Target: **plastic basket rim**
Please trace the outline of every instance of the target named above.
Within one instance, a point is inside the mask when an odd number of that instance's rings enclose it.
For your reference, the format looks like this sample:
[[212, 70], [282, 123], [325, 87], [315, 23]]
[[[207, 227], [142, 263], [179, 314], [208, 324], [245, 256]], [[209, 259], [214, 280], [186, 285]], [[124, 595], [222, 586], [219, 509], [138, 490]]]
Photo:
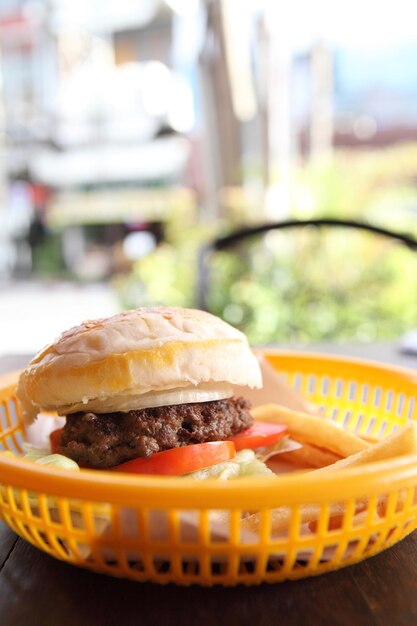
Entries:
[[[343, 469], [334, 474], [311, 476], [302, 472], [295, 472], [278, 476], [279, 480], [267, 480], [263, 477], [244, 478], [237, 481], [224, 481], [209, 480], [198, 482], [198, 490], [195, 482], [180, 477], [135, 476], [100, 470], [84, 470], [78, 473], [39, 465], [0, 453], [0, 481], [4, 484], [41, 492], [51, 495], [100, 501], [108, 500], [117, 503], [126, 504], [139, 495], [152, 505], [159, 501], [165, 505], [181, 505], [179, 498], [184, 497], [188, 500], [192, 491], [195, 498], [195, 506], [219, 506], [219, 500], [238, 506], [244, 502], [246, 489], [251, 489], [251, 502], [253, 506], [275, 506], [275, 500], [282, 503], [283, 499], [290, 504], [325, 501], [334, 494], [335, 501], [340, 493], [339, 489], [342, 484], [344, 497], [360, 497], [387, 490], [405, 487], [417, 478], [417, 455], [370, 463], [365, 466]], [[293, 358], [307, 362], [321, 361], [327, 364], [355, 365], [360, 368], [370, 368], [375, 372], [395, 373], [404, 380], [417, 384], [417, 373], [410, 368], [395, 366], [359, 358], [312, 352], [300, 352], [293, 350], [268, 349], [259, 351], [265, 355]], [[0, 391], [2, 381], [10, 383], [10, 373], [0, 377]], [[253, 502], [253, 494], [257, 502]]]
[[417, 455], [410, 455], [391, 460], [370, 463], [365, 466], [343, 469], [334, 474], [310, 476], [301, 472], [294, 472], [266, 480], [262, 477], [251, 477], [237, 481], [224, 481], [208, 480], [199, 482], [196, 491], [196, 482], [178, 477], [134, 476], [126, 475], [114, 476], [111, 472], [84, 470], [78, 473], [41, 466], [34, 467], [32, 462], [9, 457], [0, 452], [0, 483], [48, 495], [100, 502], [106, 501], [127, 505], [138, 500], [145, 505], [182, 506], [181, 495], [188, 501], [192, 493], [195, 508], [202, 506], [219, 507], [219, 501], [224, 500], [222, 507], [245, 505], [249, 489], [251, 494], [251, 507], [267, 507], [285, 504], [303, 504], [307, 502], [324, 502], [330, 499], [339, 500], [342, 486], [344, 499], [351, 497], [358, 498], [407, 487], [417, 481]]
[[261, 355], [284, 358], [301, 361], [306, 363], [319, 361], [326, 362], [326, 364], [335, 363], [339, 365], [352, 365], [361, 369], [371, 370], [376, 373], [384, 373], [396, 374], [402, 379], [407, 380], [417, 385], [417, 371], [410, 367], [396, 364], [391, 364], [380, 361], [354, 356], [342, 355], [316, 351], [300, 351], [293, 349], [270, 348], [254, 347], [253, 349], [256, 354]]

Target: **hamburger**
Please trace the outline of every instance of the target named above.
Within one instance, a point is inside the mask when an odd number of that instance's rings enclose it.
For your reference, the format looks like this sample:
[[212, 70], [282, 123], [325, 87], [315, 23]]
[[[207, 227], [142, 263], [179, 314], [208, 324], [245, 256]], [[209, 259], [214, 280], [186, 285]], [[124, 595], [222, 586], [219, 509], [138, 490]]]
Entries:
[[[71, 458], [82, 466], [99, 469], [129, 467], [146, 459], [160, 458], [165, 451], [182, 450], [187, 447], [228, 441], [248, 431], [253, 423], [249, 401], [233, 395], [233, 385], [261, 388], [262, 384], [260, 368], [246, 338], [241, 332], [209, 313], [190, 309], [157, 307], [131, 310], [109, 318], [86, 322], [65, 332], [36, 356], [22, 373], [18, 384], [17, 395], [26, 423], [30, 423], [43, 411], [52, 411], [67, 418], [54, 451]], [[226, 459], [206, 452], [206, 464]]]

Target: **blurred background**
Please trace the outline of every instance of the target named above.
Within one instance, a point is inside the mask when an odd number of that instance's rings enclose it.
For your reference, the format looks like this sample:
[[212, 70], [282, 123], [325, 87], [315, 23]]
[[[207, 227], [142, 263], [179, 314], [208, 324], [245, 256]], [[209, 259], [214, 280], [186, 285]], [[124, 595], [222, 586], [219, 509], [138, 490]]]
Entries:
[[[109, 315], [125, 308], [154, 304], [197, 306], [199, 249], [212, 239], [240, 227], [292, 219], [332, 218], [363, 220], [396, 232], [417, 236], [417, 42], [412, 1], [335, 3], [327, 1], [282, 3], [275, 0], [59, 0], [0, 0], [0, 354], [36, 351], [65, 328], [86, 318]], [[310, 227], [299, 232], [275, 232], [213, 256], [208, 308], [247, 333], [253, 343], [394, 339], [417, 324], [417, 253], [398, 242], [372, 240], [366, 232], [322, 232]]]

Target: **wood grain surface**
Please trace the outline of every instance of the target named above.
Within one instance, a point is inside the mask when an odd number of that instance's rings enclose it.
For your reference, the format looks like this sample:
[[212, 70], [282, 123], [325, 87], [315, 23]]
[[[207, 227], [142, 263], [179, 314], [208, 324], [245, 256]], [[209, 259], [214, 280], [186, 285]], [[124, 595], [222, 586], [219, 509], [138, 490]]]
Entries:
[[[254, 587], [212, 588], [161, 586], [116, 579], [83, 570], [53, 559], [16, 536], [6, 525], [0, 522], [0, 626], [7, 626], [180, 626], [191, 624], [195, 626], [271, 626], [415, 626], [417, 622], [417, 531], [390, 549], [357, 565], [324, 575], [299, 581]], [[27, 361], [27, 357], [2, 357], [0, 361], [0, 373], [21, 367]], [[383, 360], [403, 365], [401, 357], [395, 358], [387, 349]], [[379, 346], [377, 358], [385, 354]], [[349, 354], [347, 347], [341, 353]], [[373, 358], [368, 350], [367, 358]]]

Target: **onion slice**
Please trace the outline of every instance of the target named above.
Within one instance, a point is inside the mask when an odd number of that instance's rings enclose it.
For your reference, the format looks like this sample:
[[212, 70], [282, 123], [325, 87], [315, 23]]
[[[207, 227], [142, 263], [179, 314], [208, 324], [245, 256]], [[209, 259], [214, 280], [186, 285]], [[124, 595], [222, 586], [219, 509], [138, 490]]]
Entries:
[[209, 383], [193, 386], [158, 391], [142, 394], [130, 394], [122, 395], [120, 394], [108, 397], [91, 399], [81, 405], [74, 405], [70, 407], [64, 407], [65, 413], [69, 413], [80, 411], [86, 412], [90, 410], [101, 413], [120, 412], [165, 406], [194, 403], [200, 403], [225, 399], [233, 396], [233, 387], [227, 383]]
[[207, 402], [228, 398], [233, 395], [233, 388], [229, 385], [218, 385], [215, 387], [211, 385], [198, 385], [191, 388], [182, 388], [164, 391], [158, 393], [153, 392], [136, 397], [134, 402], [136, 408], [147, 408], [183, 404]]

